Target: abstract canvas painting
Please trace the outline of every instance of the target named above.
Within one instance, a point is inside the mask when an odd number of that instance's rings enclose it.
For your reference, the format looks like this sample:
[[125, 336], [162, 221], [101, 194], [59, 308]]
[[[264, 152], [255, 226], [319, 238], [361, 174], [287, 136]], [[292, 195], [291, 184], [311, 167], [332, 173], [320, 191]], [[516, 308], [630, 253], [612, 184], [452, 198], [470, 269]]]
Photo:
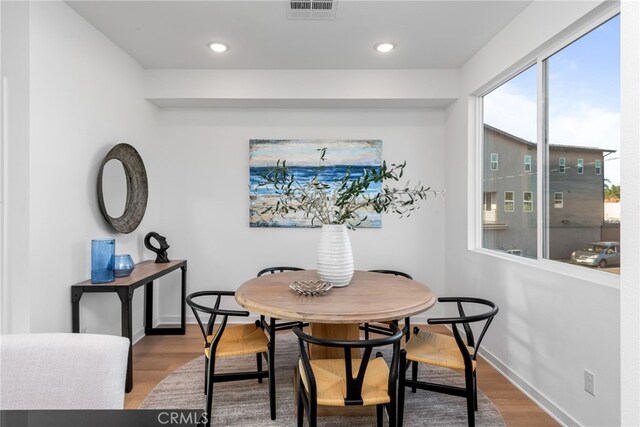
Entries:
[[[272, 186], [258, 186], [261, 176], [280, 161], [285, 161], [290, 173], [294, 174], [298, 181], [304, 183], [316, 176], [323, 182], [334, 185], [349, 171], [354, 179], [360, 176], [368, 169], [379, 168], [382, 162], [382, 142], [378, 140], [257, 140], [250, 140], [250, 227], [318, 227], [322, 224], [314, 223], [301, 212], [291, 213], [284, 216], [263, 213], [266, 207], [277, 204], [277, 197]], [[364, 220], [358, 227], [381, 228], [381, 215], [372, 210], [363, 213]], [[368, 188], [367, 194], [374, 197], [381, 189], [381, 184], [377, 183]], [[321, 153], [324, 148], [324, 160], [321, 160]]]

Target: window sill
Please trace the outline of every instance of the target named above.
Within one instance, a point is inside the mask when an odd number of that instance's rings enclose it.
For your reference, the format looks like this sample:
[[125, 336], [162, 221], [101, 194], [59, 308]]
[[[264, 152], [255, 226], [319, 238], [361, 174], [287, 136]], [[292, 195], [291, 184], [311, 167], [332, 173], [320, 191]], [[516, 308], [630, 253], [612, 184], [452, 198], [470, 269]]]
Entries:
[[533, 259], [483, 248], [476, 248], [469, 251], [484, 255], [489, 256], [550, 272], [567, 276], [575, 279], [587, 281], [592, 283], [617, 289], [620, 290], [620, 274], [613, 273], [602, 271], [596, 268], [585, 267], [546, 259]]

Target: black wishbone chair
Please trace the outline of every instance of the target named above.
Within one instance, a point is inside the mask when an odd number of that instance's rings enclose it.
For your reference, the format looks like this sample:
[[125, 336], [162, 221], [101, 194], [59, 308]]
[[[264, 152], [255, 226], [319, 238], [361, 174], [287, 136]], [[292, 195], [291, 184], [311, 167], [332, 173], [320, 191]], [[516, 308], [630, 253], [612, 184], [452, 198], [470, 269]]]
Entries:
[[[369, 339], [369, 333], [372, 332], [383, 335], [389, 336], [393, 334], [388, 325], [392, 323], [398, 326], [398, 321], [396, 320], [389, 322], [382, 322], [382, 324], [375, 324], [365, 323], [359, 328], [364, 331], [365, 339]], [[382, 269], [378, 270], [369, 270], [369, 272], [387, 274], [398, 276], [413, 280], [412, 276], [406, 273], [394, 270], [389, 270]], [[405, 336], [405, 341], [408, 342], [411, 335], [410, 317], [405, 317], [403, 329]]]
[[[270, 357], [275, 359], [276, 331], [289, 330], [298, 325], [301, 329], [310, 324], [297, 321], [281, 321], [278, 319], [271, 317], [267, 323], [265, 316], [261, 314], [260, 319], [260, 323], [264, 329], [268, 331], [268, 334], [271, 345], [270, 350]], [[279, 266], [281, 267], [270, 267], [262, 269], [257, 273], [257, 277], [267, 274], [275, 274], [287, 271], [303, 271], [304, 269], [296, 267]]]
[[[276, 420], [274, 369], [273, 358], [268, 355], [271, 345], [258, 321], [254, 323], [227, 325], [228, 317], [249, 317], [249, 311], [239, 310], [220, 309], [220, 305], [223, 297], [234, 297], [234, 291], [203, 291], [193, 293], [187, 296], [186, 302], [192, 310], [204, 337], [205, 371], [206, 415], [206, 426], [210, 426], [212, 411], [212, 401], [213, 383], [222, 382], [255, 379], [262, 383], [262, 378], [269, 378], [270, 415], [272, 420]], [[257, 371], [226, 373], [215, 373], [216, 358], [238, 356], [256, 354]], [[207, 297], [215, 297], [213, 306], [206, 306], [193, 301]], [[269, 369], [265, 372], [262, 368], [262, 357], [266, 357]], [[205, 325], [202, 320], [201, 315], [209, 317]]]
[[[306, 410], [309, 427], [315, 427], [317, 423], [317, 406], [369, 406], [376, 405], [377, 426], [382, 426], [385, 407], [388, 414], [390, 427], [396, 425], [396, 404], [398, 364], [400, 344], [403, 334], [395, 325], [390, 325], [394, 332], [393, 336], [368, 340], [332, 340], [315, 337], [305, 334], [297, 326], [292, 329], [299, 339], [297, 416], [297, 426], [302, 427], [304, 422], [304, 414]], [[344, 358], [334, 359], [309, 359], [306, 348], [308, 344], [344, 349]], [[379, 351], [374, 359], [370, 359], [373, 348], [379, 347], [393, 345], [391, 367], [387, 365]], [[352, 349], [363, 349], [362, 360], [353, 360]]]
[[[412, 337], [400, 354], [400, 369], [398, 399], [398, 427], [403, 425], [405, 387], [411, 387], [414, 394], [417, 389], [433, 391], [467, 398], [468, 426], [475, 426], [475, 413], [477, 405], [476, 359], [481, 342], [493, 319], [499, 310], [496, 304], [488, 300], [470, 297], [440, 297], [438, 302], [456, 302], [460, 317], [440, 318], [428, 319], [428, 324], [449, 324], [453, 332], [453, 336], [423, 331], [416, 327]], [[435, 366], [463, 370], [465, 375], [465, 387], [456, 387], [448, 385], [431, 383], [417, 380], [418, 372], [418, 363], [423, 363]], [[467, 316], [462, 305], [486, 306], [490, 309], [480, 314]], [[474, 341], [474, 336], [470, 323], [485, 322], [477, 341]], [[407, 362], [412, 366], [412, 380], [406, 379]], [[462, 325], [467, 341], [463, 340], [458, 325]]]
[[[282, 322], [275, 318], [270, 318], [267, 323], [265, 316], [261, 314], [260, 319], [261, 324], [269, 333], [270, 341], [275, 344], [275, 332], [283, 330], [289, 330], [296, 326], [303, 327], [308, 325], [308, 323], [304, 323], [297, 321], [286, 321]], [[257, 273], [257, 277], [267, 274], [275, 274], [287, 271], [303, 271], [303, 268], [282, 266], [280, 267], [270, 267], [262, 269]], [[273, 349], [275, 350], [275, 345]]]

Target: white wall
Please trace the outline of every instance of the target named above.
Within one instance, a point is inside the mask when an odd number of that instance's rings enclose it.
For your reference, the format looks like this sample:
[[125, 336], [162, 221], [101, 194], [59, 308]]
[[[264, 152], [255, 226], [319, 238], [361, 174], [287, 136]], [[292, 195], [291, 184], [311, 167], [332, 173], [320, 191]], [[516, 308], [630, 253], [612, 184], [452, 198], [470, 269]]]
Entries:
[[[24, 196], [26, 207], [19, 211], [24, 225], [23, 239], [10, 247], [23, 249], [14, 256], [32, 268], [20, 269], [26, 280], [10, 280], [9, 292], [21, 297], [12, 298], [25, 309], [10, 311], [22, 318], [6, 331], [70, 331], [70, 286], [89, 277], [90, 239], [98, 237], [115, 236], [119, 253], [131, 253], [136, 261], [153, 257], [142, 245], [143, 235], [152, 230], [166, 234], [171, 245], [170, 258], [189, 258], [189, 290], [218, 288], [233, 289], [263, 266], [283, 262], [313, 267], [318, 230], [250, 230], [248, 226], [248, 139], [259, 137], [354, 138], [383, 138], [385, 158], [391, 161], [409, 160], [409, 176], [440, 189], [444, 188], [444, 118], [442, 110], [248, 110], [162, 112], [160, 124], [156, 123], [156, 109], [144, 100], [145, 81], [150, 74], [61, 1], [29, 4], [23, 20], [29, 30], [21, 42], [27, 46], [28, 62], [22, 64], [30, 92], [25, 122], [24, 183], [10, 188]], [[444, 272], [435, 266], [444, 265], [444, 199], [431, 200], [409, 220], [386, 219], [383, 230], [363, 230], [352, 237], [358, 268], [386, 267], [406, 270], [432, 285], [439, 294], [443, 290]], [[138, 229], [130, 235], [112, 233], [97, 209], [95, 182], [100, 162], [110, 147], [119, 142], [129, 142], [139, 150], [148, 167], [150, 196], [146, 217]], [[116, 295], [85, 294], [81, 304], [81, 325], [89, 332], [118, 334], [120, 329], [119, 301]], [[438, 78], [446, 92], [431, 84], [434, 103], [439, 103], [457, 81], [457, 72], [426, 72], [416, 78]], [[159, 291], [173, 293], [163, 300], [161, 321], [177, 321], [177, 286], [165, 286], [165, 279]], [[134, 332], [141, 333], [142, 290], [135, 293]], [[396, 86], [387, 81], [386, 96], [394, 97], [404, 86], [403, 79], [395, 79]], [[341, 92], [344, 100], [362, 97], [362, 89]], [[426, 240], [415, 240], [415, 223]], [[387, 245], [382, 251], [374, 248], [381, 238]], [[216, 203], [235, 207], [223, 211]], [[305, 254], [299, 250], [300, 245], [310, 250]], [[275, 241], [278, 250], [267, 249]], [[210, 272], [212, 266], [219, 268], [213, 276]], [[342, 79], [336, 78], [334, 84], [341, 86]], [[304, 99], [311, 95], [297, 92]], [[258, 93], [246, 95], [258, 99]], [[286, 233], [292, 240], [280, 238]]]
[[[148, 209], [145, 218], [137, 230], [128, 235], [113, 233], [99, 213], [96, 192], [96, 178], [103, 157], [115, 143], [127, 142], [136, 147], [146, 162], [150, 185], [149, 198], [159, 197], [162, 193], [154, 183], [157, 178], [152, 156], [153, 108], [143, 100], [142, 89], [143, 70], [137, 63], [62, 2], [31, 3], [30, 20], [30, 123], [28, 211], [29, 231], [30, 301], [21, 302], [30, 312], [30, 332], [71, 331], [70, 285], [90, 278], [90, 242], [92, 238], [115, 236], [117, 253], [130, 253], [136, 262], [152, 256], [142, 245], [143, 236], [154, 227], [153, 211]], [[91, 333], [120, 334], [120, 302], [114, 294], [85, 294], [81, 303], [81, 326]], [[139, 289], [134, 296], [134, 330], [141, 326], [143, 293]], [[21, 287], [23, 283], [13, 282], [12, 287]]]
[[[528, 262], [519, 262], [467, 249], [475, 229], [467, 226], [473, 222], [473, 193], [476, 189], [473, 173], [458, 168], [446, 170], [448, 192], [446, 201], [447, 223], [447, 240], [446, 257], [447, 291], [451, 294], [484, 296], [495, 301], [501, 309], [486, 338], [485, 355], [527, 393], [531, 395], [562, 422], [571, 425], [617, 425], [620, 421], [620, 377], [619, 373], [620, 321], [619, 287], [596, 283], [597, 279], [585, 280]], [[520, 64], [572, 24], [595, 7], [600, 2], [534, 2], [467, 63], [461, 70], [461, 90], [459, 100], [447, 110], [447, 141], [446, 164], [469, 164], [471, 171], [475, 166], [475, 145], [472, 132], [473, 120], [471, 95], [483, 86], [499, 77], [515, 64]], [[596, 397], [589, 395], [583, 389], [583, 369], [587, 369], [596, 375]], [[459, 232], [469, 228], [469, 234]]]
[[[25, 303], [29, 298], [30, 291], [28, 250], [29, 246], [29, 225], [28, 221], [29, 201], [27, 197], [29, 186], [29, 4], [25, 2], [0, 2], [2, 12], [1, 31], [1, 57], [3, 85], [3, 122], [2, 133], [3, 143], [1, 171], [3, 176], [2, 201], [3, 216], [2, 231], [2, 264], [0, 273], [2, 282], [2, 332], [29, 332], [29, 304]], [[21, 310], [11, 309], [22, 306]]]
[[[444, 189], [444, 114], [442, 110], [401, 111], [354, 110], [180, 110], [159, 112], [157, 142], [158, 157], [163, 163], [156, 166], [166, 172], [157, 178], [163, 196], [157, 209], [160, 213], [161, 232], [171, 244], [170, 255], [177, 258], [187, 258], [189, 262], [189, 291], [212, 289], [233, 290], [264, 267], [283, 264], [314, 268], [320, 229], [266, 229], [249, 227], [249, 139], [272, 138], [311, 138], [381, 139], [383, 143], [383, 158], [390, 162], [407, 161], [407, 178], [415, 183], [419, 181], [436, 189]], [[444, 293], [444, 197], [428, 201], [408, 219], [399, 219], [391, 215], [384, 215], [382, 229], [361, 229], [350, 232], [356, 269], [389, 268], [410, 272], [416, 279], [429, 284], [438, 295]], [[176, 320], [175, 287], [161, 287], [163, 322]]]

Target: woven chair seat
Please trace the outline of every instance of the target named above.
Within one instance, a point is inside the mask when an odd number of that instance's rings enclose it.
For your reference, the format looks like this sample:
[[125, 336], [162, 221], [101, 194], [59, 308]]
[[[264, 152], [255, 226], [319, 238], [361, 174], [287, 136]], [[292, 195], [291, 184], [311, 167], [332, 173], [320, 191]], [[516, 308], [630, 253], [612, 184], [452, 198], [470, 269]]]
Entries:
[[[267, 352], [268, 344], [268, 339], [262, 329], [257, 327], [253, 322], [249, 324], [227, 325], [218, 344], [215, 355], [217, 357], [228, 357]], [[205, 356], [209, 359], [209, 347], [205, 348]], [[213, 334], [207, 337], [207, 344], [213, 340]]]
[[[418, 333], [413, 335], [405, 347], [407, 354], [406, 358], [410, 360], [453, 369], [465, 369], [464, 361], [454, 337], [441, 334], [428, 332], [420, 330]], [[475, 351], [474, 347], [467, 347], [471, 356]], [[474, 371], [476, 367], [476, 361], [472, 361]]]
[[[317, 391], [317, 404], [321, 406], [345, 406], [346, 390], [345, 359], [318, 359], [310, 361], [316, 381]], [[363, 406], [389, 403], [390, 399], [388, 391], [389, 369], [384, 359], [379, 356], [370, 360], [365, 374], [362, 389]], [[304, 386], [308, 391], [308, 383], [301, 360], [299, 361], [299, 370]], [[352, 372], [355, 378], [360, 366], [360, 360], [353, 360]]]

